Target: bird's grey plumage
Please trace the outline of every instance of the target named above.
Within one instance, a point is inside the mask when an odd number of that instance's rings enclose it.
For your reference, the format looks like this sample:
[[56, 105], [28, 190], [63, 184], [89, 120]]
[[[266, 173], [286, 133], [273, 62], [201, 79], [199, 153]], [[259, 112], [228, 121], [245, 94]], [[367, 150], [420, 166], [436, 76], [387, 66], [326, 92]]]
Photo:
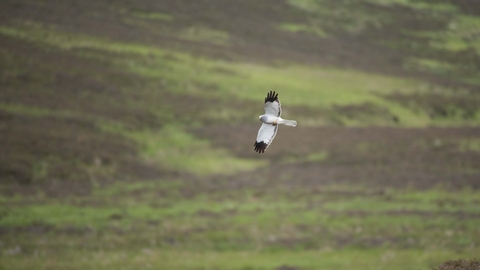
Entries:
[[265, 104], [264, 106], [265, 114], [258, 117], [262, 123], [262, 125], [258, 131], [257, 138], [254, 144], [254, 150], [259, 153], [264, 153], [275, 137], [278, 130], [278, 125], [282, 124], [294, 127], [297, 125], [297, 122], [293, 120], [287, 120], [280, 117], [282, 112], [281, 108], [281, 104], [278, 98], [278, 93], [275, 93], [275, 91], [270, 91], [265, 98]]

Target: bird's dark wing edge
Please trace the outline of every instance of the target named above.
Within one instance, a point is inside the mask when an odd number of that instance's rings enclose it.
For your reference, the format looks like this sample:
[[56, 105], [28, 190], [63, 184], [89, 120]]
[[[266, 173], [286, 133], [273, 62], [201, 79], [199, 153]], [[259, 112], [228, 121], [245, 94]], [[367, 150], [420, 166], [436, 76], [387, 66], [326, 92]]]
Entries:
[[271, 90], [271, 91], [268, 92], [266, 97], [265, 98], [265, 103], [270, 102], [278, 101], [278, 93], [275, 93], [277, 92]]
[[260, 142], [255, 142], [254, 145], [254, 151], [260, 153], [258, 154], [264, 153], [268, 145], [264, 142], [262, 141]]

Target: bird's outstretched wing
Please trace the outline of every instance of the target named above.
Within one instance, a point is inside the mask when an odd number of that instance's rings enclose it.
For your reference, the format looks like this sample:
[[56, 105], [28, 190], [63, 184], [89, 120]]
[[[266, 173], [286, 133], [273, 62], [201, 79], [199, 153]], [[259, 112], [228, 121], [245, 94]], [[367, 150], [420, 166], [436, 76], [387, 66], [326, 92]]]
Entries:
[[278, 129], [278, 125], [273, 126], [273, 125], [263, 123], [259, 130], [257, 136], [255, 144], [254, 142], [255, 151], [259, 153], [264, 153], [273, 140], [276, 134]]
[[280, 117], [282, 112], [281, 109], [281, 104], [278, 98], [278, 93], [275, 93], [275, 91], [270, 91], [265, 98], [265, 103], [264, 107], [265, 111], [265, 114], [274, 115]]

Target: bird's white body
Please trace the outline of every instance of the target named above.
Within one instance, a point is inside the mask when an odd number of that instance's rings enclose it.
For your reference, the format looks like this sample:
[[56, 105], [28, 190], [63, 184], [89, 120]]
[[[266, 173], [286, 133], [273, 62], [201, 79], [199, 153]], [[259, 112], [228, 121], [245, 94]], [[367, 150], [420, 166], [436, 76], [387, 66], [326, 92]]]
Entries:
[[287, 120], [277, 116], [266, 114], [259, 116], [260, 121], [261, 121], [266, 124], [276, 125], [281, 124], [294, 127], [297, 125], [297, 122], [293, 120]]

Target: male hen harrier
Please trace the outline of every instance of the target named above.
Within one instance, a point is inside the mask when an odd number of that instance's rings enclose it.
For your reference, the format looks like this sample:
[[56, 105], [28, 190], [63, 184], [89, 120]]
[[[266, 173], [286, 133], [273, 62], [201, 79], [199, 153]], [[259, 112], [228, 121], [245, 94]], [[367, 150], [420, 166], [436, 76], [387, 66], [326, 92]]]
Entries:
[[270, 91], [265, 98], [265, 103], [264, 107], [265, 113], [258, 118], [263, 122], [258, 132], [256, 140], [254, 144], [254, 150], [259, 153], [264, 153], [273, 140], [277, 132], [279, 124], [283, 124], [289, 126], [295, 127], [297, 124], [297, 122], [293, 120], [285, 120], [280, 117], [282, 112], [280, 102], [278, 98], [278, 93], [275, 93], [275, 91]]

